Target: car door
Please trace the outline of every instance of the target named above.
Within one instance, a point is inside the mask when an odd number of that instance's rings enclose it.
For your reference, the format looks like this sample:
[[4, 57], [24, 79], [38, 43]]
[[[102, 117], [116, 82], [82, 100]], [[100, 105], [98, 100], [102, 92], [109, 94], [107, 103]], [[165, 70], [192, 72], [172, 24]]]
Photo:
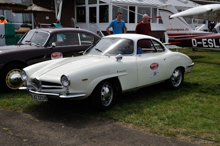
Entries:
[[[64, 57], [72, 57], [77, 56], [82, 54], [78, 53], [81, 51], [85, 51], [86, 49], [92, 45], [94, 39], [92, 35], [74, 32], [66, 32], [62, 33], [58, 33], [53, 35], [50, 40], [47, 47], [51, 49], [48, 50], [48, 57], [52, 57], [50, 58], [53, 59]], [[54, 47], [48, 47], [51, 46], [52, 46], [52, 43], [55, 43], [56, 46]]]
[[29, 49], [23, 52], [22, 53], [20, 56], [20, 58], [25, 58], [25, 62], [26, 61], [28, 65], [30, 65], [40, 62], [48, 60], [47, 56], [48, 52], [46, 48], [44, 47], [36, 47], [34, 45], [32, 49]]
[[166, 54], [164, 47], [158, 41], [149, 39], [142, 39], [137, 42], [137, 46], [141, 47], [143, 51], [143, 53], [141, 54], [137, 54], [137, 59], [138, 77], [138, 87], [143, 86], [159, 82], [165, 79], [166, 71], [166, 57], [165, 52]]
[[115, 69], [117, 70], [117, 74], [121, 74], [125, 73], [125, 75], [121, 75], [118, 77], [120, 81], [122, 89], [122, 91], [124, 91], [132, 89], [137, 87], [137, 70], [136, 61], [136, 57], [132, 55], [131, 56], [129, 55], [124, 55], [122, 60], [118, 61], [115, 62], [117, 62], [114, 68]]
[[[44, 47], [44, 46], [47, 41], [49, 37], [49, 33], [41, 31], [35, 31], [33, 30], [28, 32], [27, 37], [26, 37], [22, 40], [21, 40], [24, 45], [18, 46], [24, 49], [23, 50], [19, 52], [21, 53], [16, 55], [20, 57], [19, 58], [25, 59], [25, 63], [26, 61], [28, 65], [29, 65], [44, 61], [48, 60], [47, 55], [48, 57], [48, 49]], [[20, 41], [19, 43], [21, 43]], [[28, 44], [25, 44], [26, 43]]]

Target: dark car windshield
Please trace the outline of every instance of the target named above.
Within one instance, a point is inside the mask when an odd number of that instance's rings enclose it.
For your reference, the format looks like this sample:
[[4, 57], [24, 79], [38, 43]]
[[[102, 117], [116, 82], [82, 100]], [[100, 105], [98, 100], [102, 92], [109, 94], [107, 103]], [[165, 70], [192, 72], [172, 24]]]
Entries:
[[41, 46], [45, 44], [49, 36], [49, 35], [48, 33], [34, 30], [30, 30], [32, 31], [29, 31], [27, 35], [25, 36], [21, 42], [23, 44], [28, 44], [33, 43], [37, 45], [40, 45]]
[[134, 51], [134, 45], [133, 41], [129, 39], [115, 38], [104, 38], [102, 39], [85, 54], [92, 55], [109, 55], [114, 56], [119, 54], [132, 55], [133, 55]]

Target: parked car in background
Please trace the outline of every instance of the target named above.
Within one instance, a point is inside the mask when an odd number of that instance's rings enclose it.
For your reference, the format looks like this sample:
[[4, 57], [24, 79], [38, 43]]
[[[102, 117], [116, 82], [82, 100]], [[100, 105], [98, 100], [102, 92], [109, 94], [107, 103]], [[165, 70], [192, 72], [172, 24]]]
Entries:
[[146, 35], [134, 34], [120, 34], [118, 35], [112, 35], [104, 37], [94, 46], [90, 49], [82, 56], [71, 58], [65, 58], [57, 60], [53, 60], [40, 63], [24, 68], [21, 73], [22, 80], [25, 81], [25, 87], [21, 87], [20, 89], [26, 89], [30, 92], [33, 99], [41, 101], [47, 101], [53, 98], [62, 99], [70, 98], [79, 100], [91, 97], [93, 106], [101, 110], [106, 110], [110, 108], [117, 95], [138, 88], [166, 81], [167, 85], [174, 89], [178, 89], [181, 85], [184, 78], [184, 74], [190, 72], [194, 64], [190, 58], [182, 53], [169, 51], [158, 39]]
[[93, 45], [100, 40], [100, 37], [94, 33], [87, 30], [72, 28], [44, 28], [40, 29], [35, 29], [31, 30], [19, 41], [17, 45], [5, 46], [0, 47], [0, 90], [7, 91], [15, 90], [19, 88], [19, 87], [23, 85], [23, 81], [21, 80], [20, 73], [21, 69], [29, 65], [43, 61], [60, 58], [65, 57], [74, 57], [80, 55], [79, 51], [84, 51], [88, 48]]

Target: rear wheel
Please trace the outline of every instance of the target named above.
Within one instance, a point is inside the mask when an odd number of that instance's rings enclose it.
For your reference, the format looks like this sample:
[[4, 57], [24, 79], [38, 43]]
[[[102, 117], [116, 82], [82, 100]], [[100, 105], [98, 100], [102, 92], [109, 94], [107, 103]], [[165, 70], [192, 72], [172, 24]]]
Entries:
[[23, 81], [21, 79], [20, 73], [21, 71], [24, 67], [24, 65], [15, 63], [16, 64], [10, 64], [8, 65], [4, 68], [0, 77], [0, 84], [3, 90], [7, 92], [16, 90], [23, 85]]
[[184, 74], [182, 70], [180, 69], [182, 68], [176, 68], [172, 74], [171, 76], [166, 82], [170, 88], [175, 89], [181, 88], [180, 87], [182, 84], [184, 78]]
[[92, 104], [94, 108], [99, 110], [103, 111], [107, 110], [111, 108], [114, 100], [114, 89], [111, 82], [107, 80], [100, 82], [95, 89], [92, 94]]

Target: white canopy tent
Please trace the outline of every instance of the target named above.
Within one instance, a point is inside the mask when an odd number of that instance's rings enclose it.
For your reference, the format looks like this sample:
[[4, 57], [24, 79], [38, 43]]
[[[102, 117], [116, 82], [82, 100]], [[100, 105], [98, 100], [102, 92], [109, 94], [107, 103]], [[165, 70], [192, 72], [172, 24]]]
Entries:
[[142, 6], [152, 6], [156, 7], [165, 5], [170, 4], [171, 4], [175, 7], [184, 8], [186, 9], [191, 8], [197, 6], [198, 6], [200, 5], [196, 3], [189, 0], [99, 0], [107, 3], [110, 3], [114, 5], [115, 3], [116, 5], [121, 4], [133, 5]]

